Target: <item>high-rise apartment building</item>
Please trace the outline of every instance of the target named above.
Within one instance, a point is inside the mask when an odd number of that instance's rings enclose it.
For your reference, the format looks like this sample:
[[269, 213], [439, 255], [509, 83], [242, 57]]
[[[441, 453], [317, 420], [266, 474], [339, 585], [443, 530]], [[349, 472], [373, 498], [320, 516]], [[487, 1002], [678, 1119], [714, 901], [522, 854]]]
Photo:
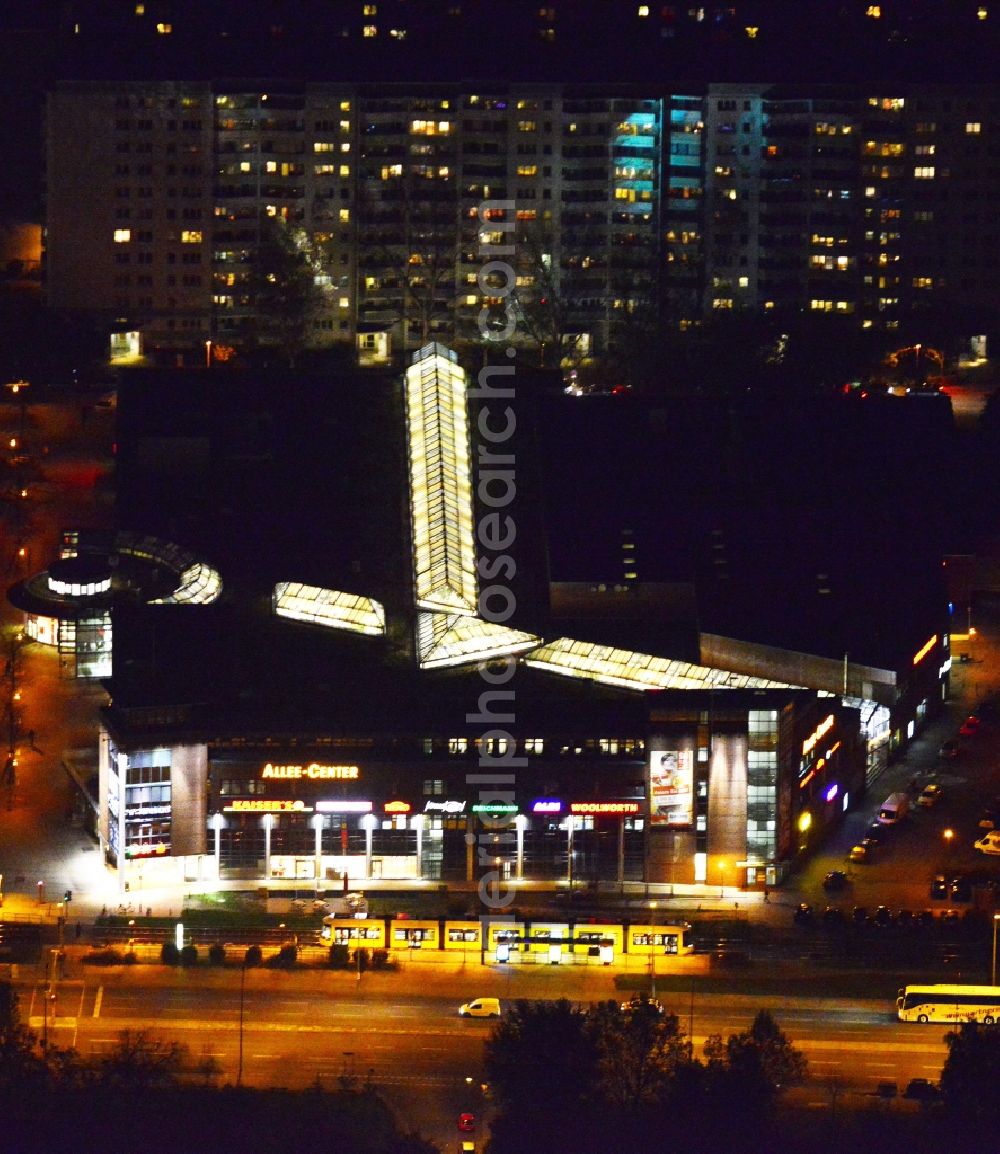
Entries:
[[[510, 242], [504, 223], [516, 222], [516, 294], [526, 317], [521, 336], [555, 356], [560, 345], [597, 353], [608, 348], [617, 319], [657, 300], [662, 102], [654, 96], [628, 91], [575, 92], [562, 86], [502, 86], [477, 92], [456, 86], [308, 85], [272, 90], [177, 84], [71, 85], [52, 92], [48, 104], [47, 286], [49, 303], [57, 309], [92, 310], [110, 322], [129, 323], [144, 332], [146, 351], [192, 352], [209, 340], [218, 348], [267, 342], [273, 317], [261, 315], [255, 278], [271, 220], [281, 220], [311, 266], [322, 303], [312, 318], [312, 345], [352, 344], [364, 360], [380, 360], [433, 339], [478, 340], [478, 318], [491, 284], [479, 285], [483, 242]], [[498, 284], [494, 304], [511, 288]]]
[[[600, 356], [624, 343], [641, 317], [684, 327], [721, 313], [841, 316], [868, 330], [944, 329], [954, 335], [988, 334], [995, 325], [1000, 244], [993, 205], [1000, 193], [1000, 102], [992, 89], [913, 87], [888, 96], [849, 86], [710, 85], [703, 92], [669, 95], [657, 87], [524, 83], [442, 84], [72, 83], [53, 90], [47, 104], [47, 224], [45, 269], [48, 303], [142, 331], [146, 352], [188, 358], [277, 341], [282, 323], [261, 282], [277, 221], [311, 275], [319, 304], [308, 316], [307, 345], [353, 348], [363, 363], [381, 363], [436, 338], [456, 347], [481, 342], [480, 317], [513, 293], [522, 311], [516, 337], [553, 365], [562, 357]], [[511, 244], [515, 283], [481, 273], [485, 244]]]

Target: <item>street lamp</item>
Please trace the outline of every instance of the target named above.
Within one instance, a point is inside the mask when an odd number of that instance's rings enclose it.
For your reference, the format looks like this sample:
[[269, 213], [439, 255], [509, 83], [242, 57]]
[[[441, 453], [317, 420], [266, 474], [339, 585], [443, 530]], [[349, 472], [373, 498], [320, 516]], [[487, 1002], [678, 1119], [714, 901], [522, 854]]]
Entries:
[[246, 952], [244, 955], [241, 968], [239, 1014], [238, 1066], [237, 1072], [236, 1085], [241, 1087], [243, 1067], [243, 1048], [245, 989], [245, 979], [247, 964]]
[[993, 937], [992, 956], [991, 979], [991, 984], [995, 987], [997, 978], [997, 935], [998, 923], [1000, 923], [1000, 914], [995, 913], [993, 916]]

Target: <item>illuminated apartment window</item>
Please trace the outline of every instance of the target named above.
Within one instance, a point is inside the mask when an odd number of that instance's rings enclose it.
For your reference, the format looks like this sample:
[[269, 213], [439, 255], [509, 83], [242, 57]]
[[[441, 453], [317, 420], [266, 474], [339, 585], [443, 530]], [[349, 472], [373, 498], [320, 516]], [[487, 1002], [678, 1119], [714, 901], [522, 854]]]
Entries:
[[115, 244], [122, 244], [129, 243], [131, 239], [131, 229], [114, 229], [113, 239]]
[[524, 742], [524, 749], [526, 753], [530, 753], [538, 755], [542, 753], [544, 749], [544, 739], [540, 738], [526, 738]]
[[265, 164], [265, 171], [269, 173], [276, 173], [278, 167], [277, 162], [273, 161], [267, 161]]
[[740, 276], [738, 279], [738, 287], [744, 289], [749, 287], [749, 276]]
[[343, 164], [339, 166], [338, 172], [339, 176], [344, 177], [348, 177], [350, 174], [350, 166]]
[[337, 168], [332, 164], [319, 164], [314, 166], [314, 173], [317, 175], [333, 175]]
[[451, 131], [451, 125], [449, 121], [415, 120], [411, 122], [410, 130], [412, 134], [425, 135], [448, 135]]
[[348, 309], [350, 306], [350, 299], [347, 297], [340, 297], [338, 302], [341, 309]]
[[933, 288], [933, 278], [926, 276], [913, 277], [912, 283], [914, 288], [923, 289], [929, 289]]
[[979, 134], [981, 131], [981, 122], [967, 122], [965, 126], [965, 132], [968, 134]]
[[365, 25], [363, 29], [363, 36], [366, 38], [374, 38], [377, 34], [377, 26], [373, 25]]
[[517, 175], [520, 177], [532, 177], [537, 175], [537, 165], [519, 165], [517, 169]]
[[349, 142], [342, 142], [340, 146], [340, 152], [345, 154], [350, 152], [351, 146]]
[[314, 142], [313, 148], [315, 153], [335, 152], [335, 144], [331, 142]]
[[158, 34], [168, 35], [172, 33], [172, 24], [161, 22], [156, 24], [156, 30]]
[[[519, 132], [532, 132], [537, 131], [537, 122], [532, 120], [519, 120], [517, 126]], [[575, 125], [571, 125], [570, 128], [571, 131], [575, 129]]]
[[351, 105], [350, 101], [341, 101], [340, 106], [340, 112], [351, 112]]
[[719, 309], [721, 310], [733, 308], [733, 300], [730, 298], [714, 298], [712, 304], [713, 309]]
[[474, 306], [479, 302], [479, 298], [474, 294], [469, 294], [464, 297], [464, 304], [468, 306]]
[[181, 232], [181, 243], [186, 244], [201, 244], [203, 240], [203, 234], [201, 230], [185, 230]]
[[650, 10], [648, 5], [643, 4], [638, 6], [638, 17], [643, 18], [648, 17]]
[[448, 738], [448, 750], [449, 754], [463, 754], [467, 752], [468, 746], [468, 742], [467, 738], [462, 737]]
[[917, 179], [934, 179], [935, 175], [935, 166], [917, 166], [914, 170], [914, 177]]
[[373, 16], [377, 15], [377, 5], [373, 4], [363, 4], [363, 16]]
[[914, 153], [917, 156], [923, 156], [934, 155], [936, 148], [935, 144], [923, 144], [915, 146]]

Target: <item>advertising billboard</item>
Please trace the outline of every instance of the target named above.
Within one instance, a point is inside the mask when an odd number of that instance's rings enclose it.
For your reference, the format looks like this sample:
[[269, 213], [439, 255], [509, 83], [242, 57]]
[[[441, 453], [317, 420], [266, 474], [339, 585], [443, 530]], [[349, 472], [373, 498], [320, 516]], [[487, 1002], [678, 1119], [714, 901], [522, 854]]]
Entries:
[[693, 821], [693, 750], [669, 751], [653, 750], [650, 755], [649, 782], [650, 814], [651, 825], [660, 826], [682, 827], [691, 825]]

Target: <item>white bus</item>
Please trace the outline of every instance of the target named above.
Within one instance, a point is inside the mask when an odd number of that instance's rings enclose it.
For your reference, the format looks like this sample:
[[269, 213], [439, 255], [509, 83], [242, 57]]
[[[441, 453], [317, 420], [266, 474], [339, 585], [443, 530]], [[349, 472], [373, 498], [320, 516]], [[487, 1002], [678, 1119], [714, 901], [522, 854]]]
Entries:
[[897, 1014], [900, 1021], [961, 1023], [971, 1021], [991, 1026], [1000, 1019], [1000, 987], [950, 984], [931, 984], [927, 985], [909, 985], [900, 990], [897, 999]]

